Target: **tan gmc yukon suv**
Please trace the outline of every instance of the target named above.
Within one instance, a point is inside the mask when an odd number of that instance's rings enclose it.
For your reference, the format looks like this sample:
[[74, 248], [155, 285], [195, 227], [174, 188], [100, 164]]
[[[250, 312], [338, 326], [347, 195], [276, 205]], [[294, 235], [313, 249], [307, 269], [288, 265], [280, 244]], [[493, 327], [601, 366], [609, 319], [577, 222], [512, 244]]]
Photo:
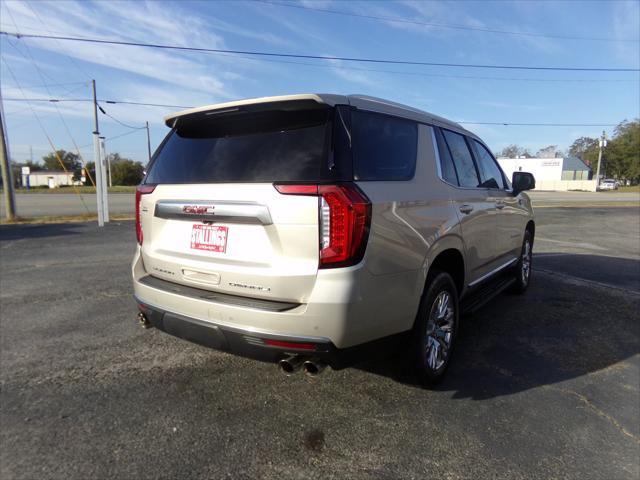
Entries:
[[170, 131], [157, 150], [136, 195], [137, 246], [131, 271], [142, 324], [203, 345], [279, 364], [285, 372], [319, 373], [324, 367], [342, 368], [400, 341], [421, 383], [430, 384], [440, 379], [447, 368], [456, 339], [461, 311], [471, 311], [505, 288], [524, 293], [530, 281], [535, 224], [530, 199], [522, 192], [536, 185], [531, 173], [516, 172], [510, 183], [482, 140], [456, 123], [410, 107], [370, 97], [317, 94], [304, 94], [237, 101], [187, 110], [165, 118]]

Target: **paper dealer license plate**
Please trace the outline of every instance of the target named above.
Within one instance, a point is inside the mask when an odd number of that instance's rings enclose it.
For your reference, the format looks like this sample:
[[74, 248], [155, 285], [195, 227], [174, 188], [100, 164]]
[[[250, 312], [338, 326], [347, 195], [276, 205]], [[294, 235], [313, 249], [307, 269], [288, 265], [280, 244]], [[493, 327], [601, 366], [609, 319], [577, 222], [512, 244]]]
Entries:
[[225, 253], [228, 233], [228, 227], [203, 224], [194, 224], [192, 228], [191, 247], [193, 249], [205, 250], [215, 252]]

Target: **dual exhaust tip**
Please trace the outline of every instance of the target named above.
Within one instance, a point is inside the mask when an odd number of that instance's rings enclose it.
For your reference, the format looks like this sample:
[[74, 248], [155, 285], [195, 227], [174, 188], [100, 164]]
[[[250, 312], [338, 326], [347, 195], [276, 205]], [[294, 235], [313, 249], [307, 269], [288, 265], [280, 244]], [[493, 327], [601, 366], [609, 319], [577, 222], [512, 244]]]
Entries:
[[[293, 374], [297, 371], [301, 369], [309, 376], [314, 376], [318, 375], [326, 368], [326, 364], [316, 359], [308, 359], [298, 356], [290, 356], [280, 360], [278, 364], [281, 371], [288, 376]], [[142, 328], [147, 329], [152, 326], [148, 318], [143, 312], [139, 312], [137, 316], [138, 321]]]
[[147, 329], [151, 327], [152, 326], [146, 315], [142, 312], [139, 312], [137, 316], [138, 321], [142, 328]]
[[298, 370], [302, 369], [304, 373], [310, 376], [314, 376], [318, 375], [326, 368], [326, 364], [323, 363], [316, 359], [307, 359], [297, 356], [290, 356], [279, 361], [278, 364], [281, 371], [288, 376], [293, 374]]

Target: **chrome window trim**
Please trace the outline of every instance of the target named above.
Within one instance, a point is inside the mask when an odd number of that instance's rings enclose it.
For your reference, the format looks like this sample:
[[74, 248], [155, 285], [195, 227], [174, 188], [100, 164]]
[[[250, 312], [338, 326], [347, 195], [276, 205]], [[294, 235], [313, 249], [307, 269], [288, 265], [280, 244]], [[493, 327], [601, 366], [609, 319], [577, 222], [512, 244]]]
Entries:
[[[428, 125], [431, 127], [431, 134], [433, 146], [435, 154], [436, 161], [437, 173], [439, 180], [447, 185], [460, 190], [464, 190], [485, 191], [490, 189], [483, 187], [466, 187], [458, 185], [453, 184], [444, 179], [442, 173], [441, 158], [439, 154], [439, 150], [436, 136], [435, 131], [436, 126], [432, 125]], [[458, 131], [453, 133], [459, 133]]]

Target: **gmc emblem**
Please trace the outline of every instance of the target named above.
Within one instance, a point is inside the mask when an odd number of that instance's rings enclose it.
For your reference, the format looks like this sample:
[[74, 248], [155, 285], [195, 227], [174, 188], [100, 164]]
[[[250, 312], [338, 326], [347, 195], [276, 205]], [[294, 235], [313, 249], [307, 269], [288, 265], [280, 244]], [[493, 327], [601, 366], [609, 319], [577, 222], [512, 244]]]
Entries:
[[182, 208], [183, 213], [190, 214], [208, 214], [206, 213], [214, 214], [213, 209], [214, 211], [215, 206], [203, 206], [191, 205], [187, 205]]

